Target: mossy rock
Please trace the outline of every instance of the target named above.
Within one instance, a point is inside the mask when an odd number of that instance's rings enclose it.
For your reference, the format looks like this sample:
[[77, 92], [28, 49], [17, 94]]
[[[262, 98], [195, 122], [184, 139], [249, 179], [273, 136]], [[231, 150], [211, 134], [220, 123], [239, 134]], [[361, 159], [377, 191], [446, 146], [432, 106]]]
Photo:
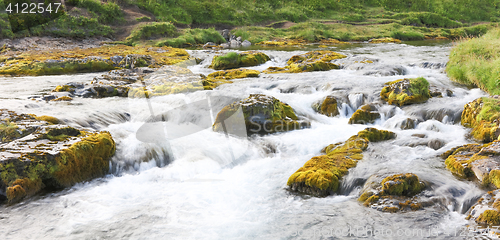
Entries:
[[[273, 97], [260, 94], [251, 94], [248, 98], [231, 104], [223, 108], [217, 115], [215, 122], [212, 129], [217, 132], [222, 132], [226, 131], [231, 132], [245, 132], [249, 136], [253, 134], [258, 134], [262, 135], [293, 130], [305, 128], [311, 125], [307, 122], [299, 121], [299, 120], [294, 111], [288, 104], [284, 103]], [[231, 117], [238, 113], [240, 110], [244, 119], [244, 123]]]
[[[293, 192], [294, 191], [319, 197], [323, 197], [335, 193], [338, 189], [340, 184], [340, 180], [348, 171], [348, 169], [356, 166], [357, 162], [363, 158], [362, 152], [368, 147], [369, 139], [381, 140], [395, 137], [394, 133], [383, 130], [379, 130], [372, 128], [367, 128], [356, 135], [352, 136], [344, 143], [334, 144], [327, 146], [323, 151], [327, 154], [311, 158], [307, 162], [293, 174], [289, 178], [287, 184]], [[380, 137], [373, 137], [375, 135]]]
[[384, 38], [372, 39], [368, 42], [370, 43], [401, 43], [401, 40], [387, 37], [388, 38]]
[[314, 109], [319, 113], [327, 116], [332, 117], [339, 115], [337, 99], [335, 97], [331, 96], [326, 96], [321, 103], [318, 103], [313, 106]]
[[[37, 51], [30, 51], [22, 53], [18, 55], [10, 54], [0, 67], [0, 75], [7, 75], [16, 76], [29, 75], [33, 76], [44, 75], [51, 75], [92, 72], [98, 72], [131, 67], [132, 62], [137, 67], [146, 65], [156, 68], [165, 65], [169, 65], [179, 63], [189, 59], [189, 55], [185, 50], [165, 47], [148, 47], [144, 46], [133, 47], [121, 45], [113, 45], [96, 48], [65, 50]], [[126, 61], [120, 62], [117, 59]]]
[[332, 60], [345, 58], [348, 57], [342, 54], [331, 51], [325, 50], [320, 50], [318, 51], [311, 51], [304, 54], [292, 56], [287, 62], [287, 66], [284, 68], [271, 67], [264, 71], [266, 73], [299, 73], [303, 72], [324, 71], [328, 71], [334, 69], [339, 69], [339, 66], [337, 64], [331, 63]]
[[424, 205], [433, 204], [431, 203], [424, 203], [416, 195], [422, 192], [426, 186], [415, 174], [409, 173], [403, 173], [401, 174], [397, 174], [384, 177], [375, 175], [370, 177], [366, 182], [358, 201], [363, 202], [363, 205], [369, 207], [374, 208], [380, 211], [394, 213], [400, 211], [414, 211], [422, 209]]
[[500, 199], [498, 198], [500, 191], [499, 189], [495, 189], [497, 190], [490, 191], [485, 194], [470, 208], [466, 214], [469, 216], [465, 219], [473, 220], [477, 223], [482, 225], [495, 226], [500, 226]]
[[250, 77], [258, 77], [260, 73], [260, 72], [256, 70], [244, 69], [232, 69], [230, 70], [218, 71], [210, 74], [205, 78], [203, 80], [203, 85], [205, 90], [211, 90], [223, 84], [230, 83], [232, 83], [231, 79], [245, 78]]
[[483, 142], [490, 142], [496, 140], [500, 137], [500, 100], [498, 96], [488, 97], [479, 98], [465, 105], [462, 113], [461, 120], [462, 125], [466, 127], [472, 128], [471, 134], [474, 138]]
[[[445, 164], [447, 168], [453, 173], [461, 177], [467, 177], [474, 176], [470, 165], [472, 156], [480, 151], [483, 145], [477, 144], [468, 144], [453, 149], [450, 155], [446, 157]], [[449, 153], [444, 153], [447, 154]]]
[[301, 46], [307, 44], [307, 41], [306, 41], [302, 39], [273, 39], [275, 40], [267, 41], [262, 41], [258, 43], [255, 44], [260, 45], [276, 47], [280, 47], [297, 46]]
[[0, 199], [5, 198], [11, 204], [36, 194], [46, 187], [54, 189], [72, 186], [76, 183], [104, 176], [109, 171], [109, 161], [115, 150], [115, 144], [109, 132], [97, 132], [81, 131], [71, 127], [60, 125], [52, 125], [45, 121], [37, 120], [36, 116], [25, 114], [17, 114], [10, 111], [0, 110], [1, 117], [7, 116], [21, 128], [27, 129], [28, 135], [22, 139], [13, 139], [7, 144], [0, 144], [0, 191]]
[[366, 124], [373, 123], [382, 116], [377, 112], [377, 108], [373, 105], [371, 104], [367, 104], [360, 107], [360, 108], [356, 110], [349, 120], [348, 124]]
[[221, 56], [215, 56], [212, 61], [212, 64], [208, 67], [218, 70], [232, 69], [241, 67], [245, 67], [256, 66], [264, 63], [270, 60], [269, 56], [261, 52], [255, 51], [249, 51], [240, 53], [234, 52], [230, 52], [225, 55]]
[[382, 99], [390, 104], [395, 105], [401, 106], [406, 105], [425, 102], [430, 98], [429, 85], [428, 81], [424, 78], [420, 77], [418, 78], [406, 79], [402, 79], [391, 82], [386, 83], [387, 86], [382, 89], [380, 95]]

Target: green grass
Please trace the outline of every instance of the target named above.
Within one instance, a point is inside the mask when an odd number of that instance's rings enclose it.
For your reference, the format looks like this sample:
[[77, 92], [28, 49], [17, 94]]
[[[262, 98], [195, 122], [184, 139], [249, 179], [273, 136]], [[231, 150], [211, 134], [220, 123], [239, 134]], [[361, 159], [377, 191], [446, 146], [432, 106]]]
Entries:
[[462, 40], [451, 50], [450, 57], [446, 70], [449, 77], [454, 81], [465, 84], [477, 86], [492, 95], [500, 94], [500, 28], [495, 28], [479, 38], [465, 39]]
[[125, 41], [130, 45], [134, 42], [141, 40], [146, 40], [154, 38], [165, 37], [175, 37], [179, 36], [177, 29], [173, 24], [164, 22], [159, 23], [154, 21], [153, 23], [149, 23], [141, 26], [133, 30], [131, 34], [127, 37]]
[[98, 19], [99, 22], [104, 24], [109, 23], [119, 24], [124, 22], [124, 15], [119, 6], [115, 3], [110, 1], [106, 3], [102, 3], [101, 1], [97, 0], [79, 0], [76, 6], [78, 7], [87, 9], [90, 13], [94, 15], [93, 17]]
[[425, 36], [422, 33], [414, 31], [404, 31], [396, 30], [392, 32], [391, 31], [390, 37], [395, 38], [401, 40], [423, 40]]
[[83, 38], [97, 36], [110, 36], [113, 32], [112, 28], [106, 25], [100, 24], [97, 19], [93, 18], [81, 17], [76, 17], [64, 15], [52, 21], [42, 25], [34, 27], [30, 30], [31, 35], [38, 36], [42, 36], [47, 35], [59, 37], [79, 38]]
[[176, 38], [172, 38], [164, 39], [159, 41], [154, 45], [158, 46], [162, 46], [181, 47], [190, 46], [198, 44], [204, 44], [208, 42], [213, 42], [217, 44], [221, 43], [226, 42], [220, 33], [213, 28], [208, 29], [185, 29], [182, 33], [182, 35]]

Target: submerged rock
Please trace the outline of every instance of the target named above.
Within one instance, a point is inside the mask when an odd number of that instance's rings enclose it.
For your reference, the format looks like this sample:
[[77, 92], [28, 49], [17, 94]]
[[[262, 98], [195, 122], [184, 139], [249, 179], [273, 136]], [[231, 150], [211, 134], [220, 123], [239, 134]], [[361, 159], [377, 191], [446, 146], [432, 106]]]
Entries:
[[499, 96], [495, 96], [491, 97], [487, 97], [479, 98], [465, 105], [461, 117], [461, 122], [463, 126], [467, 127], [472, 128], [471, 135], [478, 140], [485, 142], [490, 142], [498, 139], [500, 135], [500, 130], [499, 126], [500, 122], [500, 101]]
[[312, 158], [307, 162], [293, 174], [289, 178], [287, 184], [290, 188], [290, 190], [319, 197], [323, 197], [334, 193], [338, 190], [341, 178], [347, 174], [349, 168], [356, 167], [357, 161], [363, 158], [362, 152], [368, 147], [368, 143], [386, 140], [395, 138], [395, 133], [383, 130], [378, 130], [374, 128], [367, 128], [361, 131], [356, 135], [352, 136], [344, 143], [332, 144], [324, 148], [325, 155], [317, 156]]
[[212, 64], [208, 67], [218, 70], [232, 69], [234, 68], [245, 67], [256, 66], [264, 63], [270, 60], [269, 56], [261, 52], [255, 51], [248, 51], [246, 52], [239, 52], [241, 53], [234, 52], [230, 52], [225, 55], [221, 56], [215, 56], [212, 61]]
[[349, 120], [348, 124], [365, 124], [374, 123], [376, 119], [378, 119], [382, 116], [377, 112], [377, 108], [372, 104], [366, 104], [356, 110]]
[[373, 176], [366, 182], [361, 195], [358, 199], [358, 201], [363, 202], [363, 205], [385, 212], [394, 212], [412, 210], [414, 211], [422, 208], [423, 204], [415, 195], [420, 194], [425, 187], [425, 183], [421, 182], [417, 175], [410, 173], [392, 175], [385, 177], [382, 181], [380, 176]]
[[213, 125], [213, 130], [217, 132], [221, 132], [245, 134], [249, 136], [253, 134], [267, 134], [288, 131], [310, 127], [310, 122], [299, 120], [294, 111], [288, 104], [284, 103], [273, 97], [260, 94], [251, 94], [248, 98], [231, 104], [225, 107], [219, 112]]
[[0, 136], [2, 136], [0, 144], [0, 194], [11, 203], [17, 202], [26, 197], [30, 197], [46, 187], [55, 188], [69, 187], [76, 183], [103, 176], [109, 171], [109, 160], [115, 153], [115, 143], [108, 132], [99, 132], [85, 131], [62, 125], [55, 124], [57, 119], [46, 116], [37, 117], [32, 115], [20, 114], [5, 110], [0, 110]]
[[380, 95], [382, 100], [386, 101], [390, 104], [401, 106], [416, 103], [421, 103], [426, 101], [430, 98], [429, 87], [429, 83], [425, 78], [419, 77], [420, 78], [406, 79], [402, 79], [391, 82], [386, 83], [387, 86], [383, 88]]
[[270, 73], [298, 73], [302, 72], [323, 71], [328, 71], [334, 69], [339, 69], [339, 65], [330, 62], [337, 59], [346, 58], [346, 56], [342, 54], [331, 51], [322, 50], [324, 51], [313, 51], [305, 53], [306, 54], [292, 56], [287, 62], [287, 66], [284, 68], [275, 67], [271, 67], [263, 72]]

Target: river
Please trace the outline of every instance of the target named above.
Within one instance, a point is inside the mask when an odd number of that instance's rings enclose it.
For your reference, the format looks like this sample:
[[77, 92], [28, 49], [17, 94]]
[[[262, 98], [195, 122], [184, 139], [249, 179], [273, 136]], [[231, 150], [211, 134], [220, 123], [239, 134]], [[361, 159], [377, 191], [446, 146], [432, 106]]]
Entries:
[[[466, 103], [488, 94], [478, 89], [468, 89], [449, 81], [444, 69], [452, 43], [431, 41], [400, 44], [354, 44], [331, 49], [349, 56], [342, 62], [345, 67], [339, 70], [293, 74], [262, 74], [257, 78], [240, 79], [212, 90], [184, 93], [146, 99], [117, 98], [91, 99], [77, 98], [70, 103], [36, 101], [27, 98], [46, 93], [58, 85], [70, 82], [89, 81], [99, 73], [62, 76], [0, 78], [0, 107], [20, 112], [59, 117], [69, 125], [110, 131], [117, 144], [117, 152], [112, 161], [111, 175], [57, 192], [47, 192], [18, 204], [0, 206], [0, 235], [2, 239], [343, 239], [463, 239], [467, 223], [465, 212], [485, 191], [475, 183], [458, 179], [445, 168], [444, 161], [438, 155], [456, 146], [473, 142], [466, 137], [468, 130], [460, 125], [460, 113]], [[245, 99], [254, 92], [276, 97], [291, 106], [297, 114], [311, 121], [311, 128], [264, 136], [254, 136], [249, 138], [227, 137], [208, 128], [196, 131], [189, 135], [171, 138], [162, 143], [148, 143], [137, 140], [136, 132], [151, 115], [151, 110], [160, 113], [212, 96], [224, 96], [230, 99]], [[431, 98], [425, 103], [400, 108], [387, 105], [380, 106], [382, 118], [369, 126], [396, 132], [396, 139], [378, 143], [371, 143], [362, 160], [343, 178], [340, 194], [323, 198], [301, 196], [288, 192], [286, 184], [288, 177], [328, 144], [344, 141], [367, 125], [349, 125], [348, 120], [356, 108], [365, 103], [381, 101], [379, 95], [384, 83], [403, 78], [425, 77], [433, 88], [443, 92], [443, 98]], [[425, 193], [437, 203], [418, 211], [388, 213], [365, 207], [357, 201], [364, 181], [373, 174], [413, 172], [430, 184]], [[338, 117], [328, 117], [314, 112], [310, 105], [330, 94], [345, 99]], [[284, 66], [288, 58], [315, 48], [308, 49], [261, 50], [272, 58], [270, 62], [250, 69], [263, 70], [270, 66]], [[215, 53], [210, 51], [188, 50], [192, 56], [205, 59], [201, 64], [188, 67], [195, 73], [207, 74], [213, 71], [207, 67]], [[189, 108], [181, 113], [192, 122], [214, 116], [199, 116], [208, 109]], [[415, 129], [403, 130], [399, 127], [405, 118], [420, 119]], [[445, 145], [437, 151], [427, 146], [426, 141], [438, 139]], [[220, 109], [229, 102], [211, 102], [213, 109]], [[374, 63], [359, 63], [368, 59]], [[446, 96], [446, 89], [454, 93]]]

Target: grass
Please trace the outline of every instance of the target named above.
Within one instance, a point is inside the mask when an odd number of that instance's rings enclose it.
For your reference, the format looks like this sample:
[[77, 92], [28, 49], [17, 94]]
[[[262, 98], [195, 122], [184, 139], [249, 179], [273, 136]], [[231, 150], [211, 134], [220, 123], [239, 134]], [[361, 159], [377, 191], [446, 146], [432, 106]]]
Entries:
[[156, 46], [162, 46], [181, 47], [190, 46], [198, 44], [204, 44], [208, 42], [213, 42], [217, 44], [227, 42], [220, 33], [213, 28], [207, 29], [185, 29], [179, 37], [175, 38], [170, 38], [161, 40], [156, 43]]
[[500, 28], [495, 28], [479, 38], [471, 38], [463, 39], [451, 50], [450, 57], [446, 70], [449, 77], [454, 81], [465, 84], [476, 86], [482, 89], [492, 95], [500, 94]]
[[153, 23], [149, 23], [141, 26], [133, 30], [131, 34], [126, 38], [125, 42], [130, 44], [136, 41], [141, 40], [146, 40], [152, 38], [157, 38], [162, 36], [167, 37], [175, 37], [179, 35], [176, 28], [173, 24], [164, 22], [160, 23], [154, 22]]

